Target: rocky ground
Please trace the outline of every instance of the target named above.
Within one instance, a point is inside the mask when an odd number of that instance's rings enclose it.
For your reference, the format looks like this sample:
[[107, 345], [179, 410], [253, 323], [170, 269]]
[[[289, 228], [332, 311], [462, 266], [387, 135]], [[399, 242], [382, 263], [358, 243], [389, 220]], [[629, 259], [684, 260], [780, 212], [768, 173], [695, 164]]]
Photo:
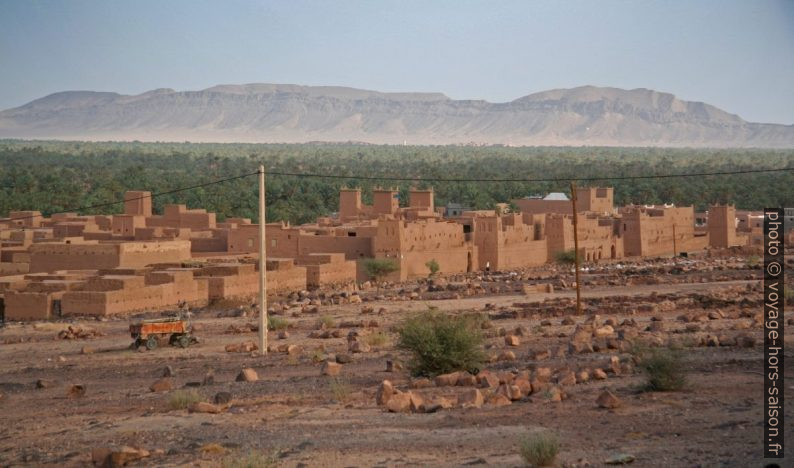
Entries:
[[[576, 314], [573, 276], [567, 268], [549, 266], [532, 270], [448, 277], [353, 291], [318, 291], [281, 298], [270, 306], [276, 329], [269, 333], [270, 351], [264, 358], [255, 350], [257, 322], [247, 303], [227, 301], [193, 313], [192, 320], [199, 343], [185, 349], [164, 345], [152, 351], [130, 348], [129, 318], [7, 325], [0, 332], [0, 466], [82, 466], [114, 462], [131, 466], [277, 466], [523, 465], [517, 446], [521, 437], [541, 431], [552, 431], [560, 442], [558, 466], [599, 466], [619, 455], [632, 457], [634, 466], [756, 466], [761, 464], [763, 371], [761, 268], [751, 256], [711, 259], [646, 261], [589, 267], [583, 276], [584, 313]], [[488, 362], [478, 374], [458, 373], [431, 379], [412, 379], [404, 366], [408, 355], [396, 348], [394, 326], [413, 313], [433, 308], [451, 314], [482, 313]], [[688, 384], [679, 392], [648, 392], [636, 355], [640, 346], [683, 349]], [[787, 339], [787, 390], [794, 390], [791, 339]], [[794, 448], [789, 430], [787, 443], [790, 453]], [[790, 403], [785, 416], [793, 420]]]

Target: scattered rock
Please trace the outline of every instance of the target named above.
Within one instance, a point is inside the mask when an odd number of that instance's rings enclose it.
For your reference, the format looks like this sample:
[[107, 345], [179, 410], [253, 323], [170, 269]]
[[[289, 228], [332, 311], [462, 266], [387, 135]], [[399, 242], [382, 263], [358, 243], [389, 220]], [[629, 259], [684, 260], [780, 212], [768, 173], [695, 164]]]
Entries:
[[251, 368], [243, 368], [236, 378], [236, 381], [241, 382], [252, 382], [258, 380], [258, 376], [255, 370]]
[[342, 365], [335, 362], [325, 361], [323, 364], [321, 371], [322, 375], [331, 376], [337, 376], [341, 373]]
[[104, 465], [112, 467], [121, 467], [131, 462], [145, 458], [150, 456], [150, 454], [147, 450], [124, 446], [119, 449], [110, 453], [108, 457], [104, 461]]
[[48, 388], [54, 385], [54, 382], [50, 380], [44, 379], [38, 379], [36, 383], [36, 388], [41, 389]]
[[352, 341], [348, 343], [348, 350], [352, 353], [365, 353], [370, 352], [371, 348], [367, 343], [358, 341]]
[[192, 404], [188, 408], [188, 413], [200, 413], [219, 414], [224, 410], [219, 406], [211, 403], [205, 402], [197, 402]]
[[386, 360], [386, 372], [396, 372], [402, 370], [403, 368], [402, 364], [398, 362], [396, 362], [392, 360]]
[[500, 384], [500, 380], [498, 376], [490, 371], [486, 370], [483, 370], [476, 376], [479, 387], [490, 388], [497, 388]]
[[352, 362], [353, 358], [350, 354], [342, 353], [340, 353], [335, 356], [335, 361], [339, 364], [346, 364]]
[[214, 378], [214, 372], [211, 368], [210, 370], [208, 370], [203, 378], [202, 383], [203, 386], [213, 385], [215, 381]]
[[501, 361], [505, 362], [514, 361], [516, 360], [516, 356], [514, 352], [512, 351], [506, 350], [502, 352], [497, 356], [497, 361]]
[[624, 453], [620, 453], [612, 456], [603, 462], [609, 465], [620, 465], [632, 463], [636, 458], [632, 455]]
[[433, 383], [430, 379], [426, 378], [418, 378], [420, 379], [415, 379], [411, 380], [410, 385], [411, 389], [418, 389], [432, 387]]
[[567, 386], [576, 385], [576, 376], [574, 372], [569, 370], [565, 370], [560, 372], [557, 377], [557, 383], [560, 385]]
[[505, 337], [505, 344], [508, 346], [519, 346], [520, 344], [520, 340], [518, 336], [514, 335], [508, 335], [506, 336]]
[[385, 403], [386, 407], [389, 412], [406, 412], [410, 410], [411, 406], [411, 392], [395, 392]]
[[173, 368], [169, 365], [164, 367], [162, 374], [162, 377], [174, 377], [175, 375]]
[[425, 402], [422, 396], [417, 393], [411, 392], [407, 392], [409, 396], [410, 402], [410, 407], [411, 411], [417, 412], [421, 412], [425, 405]]
[[230, 392], [222, 391], [223, 392], [219, 392], [215, 395], [213, 400], [215, 404], [222, 405], [224, 405], [229, 404], [232, 400], [232, 395]]
[[458, 401], [461, 406], [465, 408], [479, 408], [483, 406], [484, 400], [483, 396], [479, 389], [473, 388], [472, 389], [468, 389], [460, 395]]
[[612, 409], [617, 407], [621, 405], [621, 401], [618, 397], [608, 390], [604, 390], [597, 398], [596, 403], [600, 408]]
[[477, 386], [477, 377], [473, 375], [468, 372], [460, 372], [458, 378], [458, 380], [456, 385], [461, 386]]
[[74, 326], [69, 325], [65, 330], [60, 331], [57, 335], [59, 339], [69, 340], [82, 339], [88, 339], [96, 337], [103, 336], [103, 334], [93, 329]]
[[537, 367], [534, 373], [534, 378], [540, 381], [546, 382], [550, 381], [552, 374], [551, 369], [547, 367]]
[[513, 403], [509, 398], [504, 395], [500, 393], [495, 393], [490, 395], [488, 399], [488, 404], [498, 407], [510, 405]]
[[384, 380], [379, 386], [376, 392], [376, 403], [379, 405], [385, 405], [392, 396], [395, 390], [392, 384], [389, 380]]
[[607, 378], [607, 376], [606, 372], [599, 368], [595, 368], [592, 373], [592, 377], [597, 380], [603, 380]]
[[458, 372], [454, 372], [447, 374], [442, 374], [435, 377], [434, 381], [436, 386], [442, 387], [443, 386], [453, 386], [457, 385], [459, 374]]
[[560, 402], [563, 398], [563, 394], [559, 388], [555, 386], [550, 386], [543, 395], [550, 401], [555, 402]]
[[173, 379], [166, 377], [155, 381], [150, 387], [151, 392], [162, 392], [169, 391], [173, 389]]
[[744, 333], [736, 336], [735, 341], [736, 346], [744, 348], [753, 348], [756, 344], [756, 339], [751, 335], [747, 333]]
[[86, 392], [86, 389], [85, 385], [79, 384], [75, 384], [70, 386], [67, 394], [69, 398], [80, 398], [84, 396]]

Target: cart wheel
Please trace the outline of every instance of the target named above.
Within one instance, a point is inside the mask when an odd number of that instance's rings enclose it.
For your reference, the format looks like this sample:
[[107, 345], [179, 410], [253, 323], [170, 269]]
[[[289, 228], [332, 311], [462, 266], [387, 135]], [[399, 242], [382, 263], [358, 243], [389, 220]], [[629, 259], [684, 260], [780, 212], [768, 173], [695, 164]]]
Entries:
[[158, 341], [156, 336], [154, 335], [150, 335], [147, 340], [146, 343], [146, 347], [148, 350], [152, 350], [156, 349], [158, 345]]
[[190, 341], [190, 336], [186, 334], [179, 336], [178, 341], [179, 346], [183, 348], [188, 348], [190, 344], [191, 340]]

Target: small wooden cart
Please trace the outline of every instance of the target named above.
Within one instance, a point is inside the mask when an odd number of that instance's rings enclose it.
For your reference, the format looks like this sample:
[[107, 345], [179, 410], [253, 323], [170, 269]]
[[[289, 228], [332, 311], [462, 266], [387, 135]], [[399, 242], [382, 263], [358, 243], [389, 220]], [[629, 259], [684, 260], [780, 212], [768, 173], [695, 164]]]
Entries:
[[144, 346], [150, 350], [156, 349], [160, 341], [164, 341], [167, 336], [169, 344], [181, 347], [186, 348], [196, 341], [190, 334], [189, 326], [186, 320], [176, 317], [165, 318], [146, 320], [136, 323], [130, 325], [130, 332], [131, 336], [134, 340], [134, 347]]

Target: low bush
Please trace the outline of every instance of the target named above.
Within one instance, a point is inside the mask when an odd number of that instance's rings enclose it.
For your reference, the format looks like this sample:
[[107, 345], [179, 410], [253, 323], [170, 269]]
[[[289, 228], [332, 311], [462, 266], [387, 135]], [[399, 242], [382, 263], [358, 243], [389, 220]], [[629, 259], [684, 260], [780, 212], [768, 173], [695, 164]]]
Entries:
[[253, 450], [245, 454], [234, 454], [227, 457], [223, 460], [222, 465], [223, 468], [268, 468], [277, 466], [277, 458], [275, 454], [268, 456]]
[[647, 378], [646, 389], [653, 391], [675, 391], [684, 388], [687, 382], [683, 358], [680, 350], [669, 348], [647, 348], [637, 347], [633, 351], [639, 367], [643, 370]]
[[[555, 261], [560, 264], [567, 265], [573, 265], [576, 260], [575, 251], [572, 249], [565, 251], [560, 251], [554, 254]], [[580, 253], [579, 258], [580, 264], [582, 261], [582, 257]]]
[[477, 373], [486, 358], [482, 348], [483, 339], [480, 329], [480, 321], [471, 316], [451, 316], [432, 311], [428, 311], [406, 319], [397, 329], [399, 336], [397, 347], [412, 353], [408, 365], [413, 376], [430, 376], [462, 370]]
[[196, 390], [176, 390], [168, 396], [168, 405], [171, 410], [187, 409], [192, 404], [205, 400]]
[[365, 338], [366, 343], [370, 346], [375, 347], [382, 347], [388, 343], [388, 336], [384, 331], [380, 331], [367, 335]]
[[317, 322], [317, 327], [320, 328], [327, 329], [334, 328], [335, 326], [335, 322], [333, 318], [329, 315], [323, 315]]
[[289, 328], [289, 323], [286, 319], [278, 317], [268, 316], [268, 330], [273, 331], [283, 330]]
[[351, 390], [349, 383], [343, 378], [336, 377], [331, 379], [330, 379], [328, 383], [329, 389], [334, 400], [339, 403], [344, 403], [350, 398]]
[[547, 432], [542, 432], [522, 437], [519, 441], [519, 453], [522, 459], [529, 465], [539, 467], [552, 465], [559, 451], [559, 443], [555, 435]]

